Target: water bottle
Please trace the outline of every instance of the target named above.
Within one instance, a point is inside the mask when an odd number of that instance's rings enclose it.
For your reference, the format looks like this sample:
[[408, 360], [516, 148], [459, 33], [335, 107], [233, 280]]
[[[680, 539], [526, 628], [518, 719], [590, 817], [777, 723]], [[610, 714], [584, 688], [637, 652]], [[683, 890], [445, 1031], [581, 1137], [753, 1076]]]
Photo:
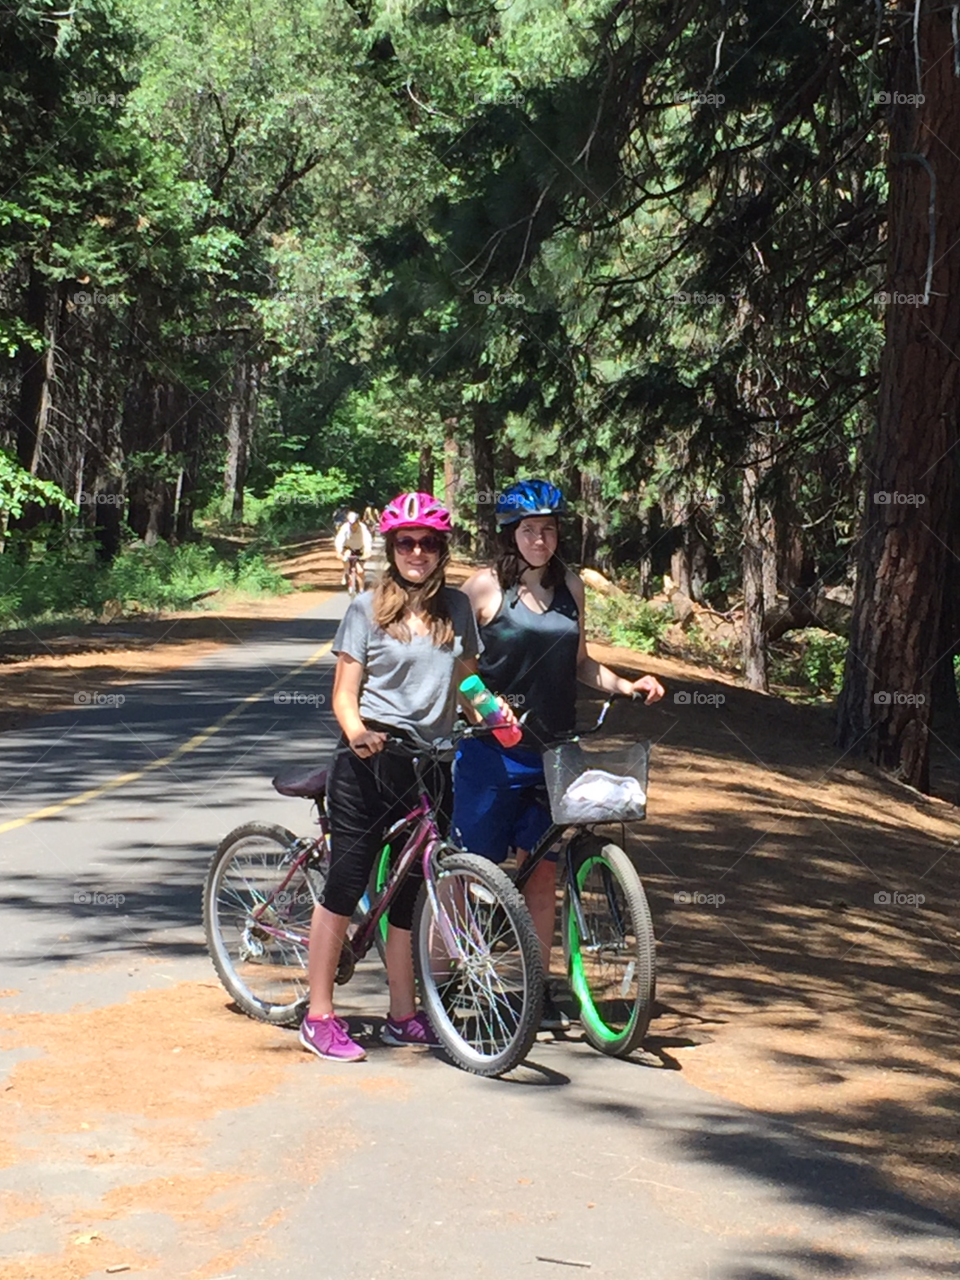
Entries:
[[505, 747], [509, 748], [517, 745], [522, 739], [522, 729], [517, 724], [505, 724], [505, 714], [495, 695], [488, 690], [478, 675], [472, 675], [461, 682], [459, 689], [487, 725], [491, 726], [501, 724], [505, 727], [495, 729], [493, 736]]

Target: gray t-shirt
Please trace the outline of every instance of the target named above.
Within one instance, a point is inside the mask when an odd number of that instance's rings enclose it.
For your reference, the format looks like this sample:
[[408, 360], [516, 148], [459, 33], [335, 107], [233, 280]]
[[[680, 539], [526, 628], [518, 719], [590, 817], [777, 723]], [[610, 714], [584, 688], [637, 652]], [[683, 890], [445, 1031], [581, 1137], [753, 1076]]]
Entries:
[[453, 588], [444, 587], [444, 596], [454, 628], [454, 642], [447, 648], [437, 648], [429, 636], [413, 636], [408, 643], [393, 638], [375, 624], [372, 613], [373, 591], [366, 591], [354, 599], [343, 618], [334, 641], [333, 653], [348, 655], [365, 665], [359, 701], [360, 717], [406, 729], [422, 741], [429, 742], [450, 736], [457, 710], [457, 692], [454, 679], [456, 658], [472, 659], [480, 654], [481, 646], [471, 605], [465, 594]]

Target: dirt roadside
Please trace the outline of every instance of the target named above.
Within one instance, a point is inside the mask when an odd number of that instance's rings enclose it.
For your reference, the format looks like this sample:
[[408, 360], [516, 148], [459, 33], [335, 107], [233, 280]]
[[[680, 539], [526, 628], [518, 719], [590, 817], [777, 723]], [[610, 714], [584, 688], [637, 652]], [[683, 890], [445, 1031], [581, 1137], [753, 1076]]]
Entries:
[[[648, 889], [658, 934], [661, 1009], [648, 1042], [655, 1059], [709, 1091], [784, 1121], [866, 1163], [893, 1186], [953, 1217], [960, 1199], [960, 1127], [955, 1102], [960, 1075], [955, 1048], [956, 1007], [960, 993], [960, 931], [956, 914], [960, 836], [956, 808], [941, 800], [920, 798], [875, 774], [853, 770], [837, 759], [825, 710], [791, 705], [738, 688], [726, 677], [679, 661], [640, 658], [631, 651], [592, 646], [593, 654], [626, 674], [650, 669], [667, 683], [670, 697], [656, 712], [626, 711], [655, 742], [649, 821], [629, 837]], [[107, 687], [191, 662], [220, 645], [239, 643], [264, 621], [303, 613], [339, 586], [339, 569], [327, 546], [305, 550], [284, 566], [297, 591], [285, 598], [235, 604], [208, 614], [190, 613], [79, 629], [69, 636], [21, 636], [3, 646], [0, 693], [6, 709], [0, 728], [25, 716], [70, 706], [77, 688]], [[153, 1069], [150, 1054], [125, 1067], [148, 1081]], [[38, 1078], [39, 1095], [20, 1099], [48, 1106], [49, 1082]], [[691, 693], [689, 702], [673, 701], [676, 692]]]

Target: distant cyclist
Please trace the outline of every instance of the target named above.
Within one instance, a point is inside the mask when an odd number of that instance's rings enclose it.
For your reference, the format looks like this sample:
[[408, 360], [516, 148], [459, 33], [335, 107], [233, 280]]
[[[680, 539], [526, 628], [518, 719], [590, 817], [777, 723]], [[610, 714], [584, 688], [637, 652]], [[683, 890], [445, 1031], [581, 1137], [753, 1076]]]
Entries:
[[348, 585], [351, 567], [355, 566], [358, 592], [364, 590], [364, 560], [370, 556], [372, 551], [372, 537], [370, 531], [355, 511], [348, 511], [345, 518], [335, 537], [335, 551], [344, 563], [344, 570], [340, 585]]

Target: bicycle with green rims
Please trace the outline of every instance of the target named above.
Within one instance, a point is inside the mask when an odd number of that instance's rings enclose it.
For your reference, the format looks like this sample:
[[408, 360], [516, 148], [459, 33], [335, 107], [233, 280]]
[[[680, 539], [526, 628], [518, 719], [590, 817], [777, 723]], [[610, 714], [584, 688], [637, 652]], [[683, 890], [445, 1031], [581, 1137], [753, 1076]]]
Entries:
[[[537, 864], [570, 828], [576, 828], [561, 849], [563, 876], [562, 937], [569, 984], [580, 1008], [580, 1018], [585, 1037], [594, 1048], [607, 1055], [625, 1057], [642, 1044], [652, 1015], [655, 995], [655, 938], [651, 914], [640, 877], [624, 848], [623, 824], [645, 818], [650, 743], [638, 740], [611, 751], [585, 751], [580, 742], [600, 730], [617, 695], [606, 700], [592, 729], [560, 739], [543, 754], [552, 824], [518, 872], [515, 883], [521, 890]], [[621, 825], [620, 844], [594, 830], [609, 824]]]

